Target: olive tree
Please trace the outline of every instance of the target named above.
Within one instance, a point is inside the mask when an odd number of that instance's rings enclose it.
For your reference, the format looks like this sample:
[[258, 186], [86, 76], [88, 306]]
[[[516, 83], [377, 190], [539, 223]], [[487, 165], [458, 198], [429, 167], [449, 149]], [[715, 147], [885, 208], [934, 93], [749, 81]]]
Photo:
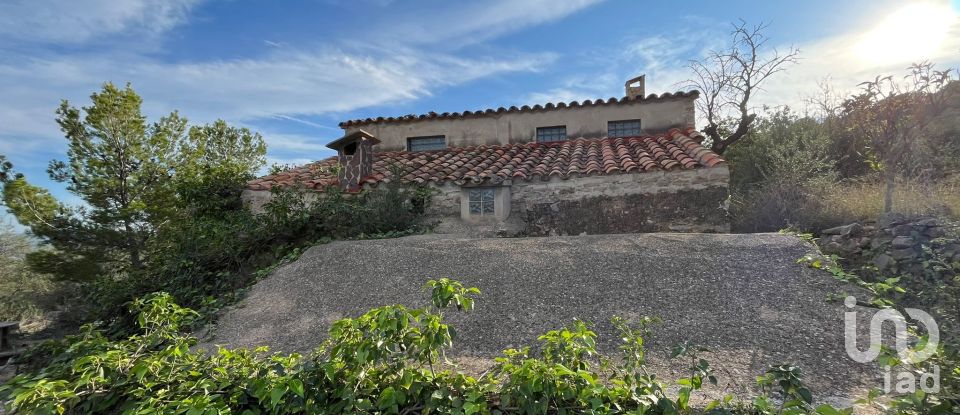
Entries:
[[915, 63], [908, 68], [909, 73], [901, 79], [890, 76], [878, 76], [873, 80], [861, 83], [862, 91], [846, 100], [842, 106], [843, 115], [851, 130], [867, 139], [870, 144], [869, 153], [871, 166], [882, 173], [885, 184], [883, 212], [891, 212], [893, 208], [893, 197], [897, 176], [905, 171], [922, 136], [929, 133], [928, 128], [935, 119], [946, 110], [950, 98], [955, 95], [948, 86], [952, 81], [953, 69], [937, 70], [931, 62]]

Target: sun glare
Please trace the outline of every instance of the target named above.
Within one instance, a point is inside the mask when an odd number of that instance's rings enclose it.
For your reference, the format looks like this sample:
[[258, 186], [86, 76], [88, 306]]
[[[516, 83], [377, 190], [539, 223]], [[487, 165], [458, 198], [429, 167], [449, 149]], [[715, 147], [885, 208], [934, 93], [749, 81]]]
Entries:
[[918, 3], [898, 9], [890, 14], [871, 30], [862, 36], [861, 40], [855, 46], [857, 54], [865, 61], [876, 65], [907, 63], [931, 58], [939, 51], [950, 34], [951, 28], [958, 21], [958, 14], [951, 6], [942, 4]]

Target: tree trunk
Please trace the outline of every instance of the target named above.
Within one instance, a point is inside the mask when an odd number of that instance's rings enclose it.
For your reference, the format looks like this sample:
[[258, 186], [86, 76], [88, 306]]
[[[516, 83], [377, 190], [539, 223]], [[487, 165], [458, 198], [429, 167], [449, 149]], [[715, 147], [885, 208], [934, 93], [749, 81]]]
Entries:
[[896, 176], [894, 172], [887, 172], [885, 175], [884, 209], [883, 210], [884, 213], [888, 213], [892, 212], [893, 206], [893, 195], [895, 188], [895, 178]]
[[124, 227], [126, 232], [127, 242], [127, 248], [132, 269], [139, 270], [143, 267], [140, 251], [140, 247], [133, 234], [133, 229], [129, 222], [124, 221]]
[[131, 260], [131, 265], [134, 270], [139, 270], [143, 268], [142, 260], [140, 256], [140, 252], [139, 248], [135, 247], [130, 250]]

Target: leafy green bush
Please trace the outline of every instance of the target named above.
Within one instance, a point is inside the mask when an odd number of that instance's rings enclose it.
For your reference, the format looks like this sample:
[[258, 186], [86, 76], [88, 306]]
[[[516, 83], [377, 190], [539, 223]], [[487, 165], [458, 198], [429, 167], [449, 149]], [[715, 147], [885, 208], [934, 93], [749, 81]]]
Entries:
[[[0, 388], [0, 397], [12, 413], [238, 414], [328, 414], [361, 413], [407, 414], [414, 413], [467, 414], [629, 413], [670, 414], [691, 413], [690, 395], [701, 388], [704, 381], [717, 382], [708, 363], [697, 355], [703, 349], [687, 343], [674, 348], [674, 357], [689, 364], [689, 376], [678, 381], [680, 391], [674, 399], [666, 394], [666, 387], [645, 369], [644, 338], [653, 319], [643, 319], [633, 326], [618, 318], [614, 322], [621, 331], [623, 360], [616, 365], [596, 351], [596, 334], [582, 321], [541, 336], [538, 354], [528, 349], [506, 351], [489, 374], [476, 378], [437, 364], [455, 340], [455, 331], [444, 322], [444, 312], [452, 307], [468, 313], [479, 290], [445, 279], [430, 282], [432, 307], [412, 309], [397, 305], [376, 308], [355, 319], [342, 319], [331, 326], [328, 339], [311, 356], [268, 354], [265, 348], [253, 350], [220, 350], [211, 354], [192, 349], [197, 340], [179, 331], [199, 315], [175, 304], [169, 294], [152, 294], [130, 304], [140, 332], [121, 341], [111, 341], [93, 326], [86, 326], [81, 334], [42, 345], [36, 354], [47, 354], [44, 368], [17, 376]], [[850, 414], [851, 410], [839, 410], [826, 405], [815, 407], [798, 368], [785, 365], [773, 367], [758, 381], [764, 393], [751, 400], [737, 400], [731, 396], [709, 403], [705, 410], [715, 414]]]
[[731, 211], [733, 218], [733, 228], [741, 232], [774, 231], [790, 226], [805, 230], [820, 219], [812, 217], [825, 209], [816, 196], [820, 187], [832, 185], [836, 180], [836, 175], [833, 171], [834, 161], [831, 157], [829, 131], [823, 124], [810, 117], [802, 117], [785, 108], [776, 110], [759, 120], [754, 130], [725, 154], [731, 165]]
[[425, 230], [422, 206], [428, 205], [431, 193], [423, 188], [392, 184], [381, 189], [348, 195], [333, 187], [320, 195], [294, 187], [276, 189], [261, 215], [253, 214], [240, 203], [230, 205], [225, 202], [235, 197], [239, 202], [239, 193], [212, 202], [200, 204], [161, 226], [150, 242], [145, 268], [124, 278], [103, 276], [86, 286], [86, 296], [93, 305], [88, 321], [98, 320], [110, 323], [111, 333], [125, 335], [136, 326], [122, 310], [131, 299], [159, 290], [170, 293], [177, 303], [199, 310], [206, 318], [222, 305], [231, 303], [259, 276], [258, 271], [269, 267], [308, 246], [333, 239], [388, 236], [400, 236]]

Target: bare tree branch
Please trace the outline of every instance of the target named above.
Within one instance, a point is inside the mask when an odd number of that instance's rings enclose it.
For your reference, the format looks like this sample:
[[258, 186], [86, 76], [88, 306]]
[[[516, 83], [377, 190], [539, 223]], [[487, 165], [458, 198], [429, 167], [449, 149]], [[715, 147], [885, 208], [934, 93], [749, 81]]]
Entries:
[[692, 78], [687, 81], [687, 86], [700, 90], [702, 98], [697, 101], [697, 108], [704, 116], [706, 123], [702, 131], [711, 140], [711, 149], [720, 155], [731, 145], [746, 135], [756, 118], [756, 114], [752, 112], [750, 102], [755, 93], [762, 90], [762, 84], [772, 76], [786, 70], [788, 65], [798, 61], [799, 50], [792, 47], [784, 53], [774, 49], [768, 52], [764, 49], [769, 39], [763, 33], [769, 25], [762, 23], [750, 27], [743, 20], [734, 25], [731, 34], [732, 42], [728, 49], [721, 51], [712, 51], [704, 60], [690, 62], [688, 66], [693, 73]]

